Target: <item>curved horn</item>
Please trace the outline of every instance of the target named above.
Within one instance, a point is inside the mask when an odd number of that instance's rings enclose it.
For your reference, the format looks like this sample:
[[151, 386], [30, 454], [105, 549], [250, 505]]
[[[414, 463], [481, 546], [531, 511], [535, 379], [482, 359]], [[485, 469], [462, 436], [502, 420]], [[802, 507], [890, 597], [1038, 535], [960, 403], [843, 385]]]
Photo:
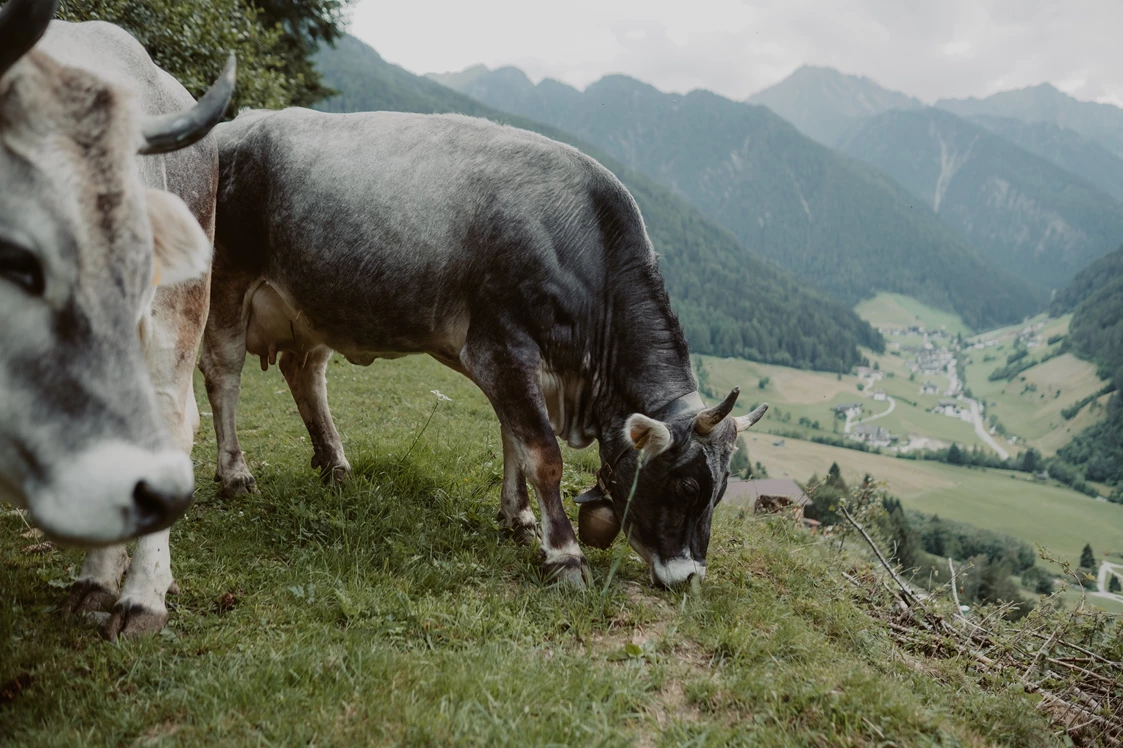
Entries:
[[736, 426], [738, 432], [744, 431], [750, 428], [761, 419], [769, 407], [767, 403], [764, 403], [745, 416], [738, 417], [734, 418]]
[[10, 0], [0, 13], [0, 77], [38, 42], [46, 30], [55, 13], [57, 0]]
[[700, 435], [706, 435], [730, 414], [739, 395], [740, 387], [735, 387], [727, 397], [719, 404], [711, 408], [704, 409], [695, 417], [695, 432]]
[[231, 53], [219, 78], [191, 109], [184, 112], [146, 117], [142, 127], [145, 143], [139, 151], [143, 156], [165, 153], [188, 147], [205, 137], [221, 119], [233, 95], [235, 85], [236, 57]]

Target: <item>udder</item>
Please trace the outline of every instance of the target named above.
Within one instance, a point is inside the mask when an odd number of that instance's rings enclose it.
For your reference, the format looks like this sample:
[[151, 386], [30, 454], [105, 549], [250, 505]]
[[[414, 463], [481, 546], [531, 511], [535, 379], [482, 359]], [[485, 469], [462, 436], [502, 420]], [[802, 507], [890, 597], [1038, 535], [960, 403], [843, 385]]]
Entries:
[[246, 334], [246, 351], [260, 358], [262, 370], [267, 370], [270, 364], [276, 364], [277, 353], [287, 351], [306, 354], [322, 344], [308, 320], [291, 306], [271, 283], [264, 281], [251, 291]]

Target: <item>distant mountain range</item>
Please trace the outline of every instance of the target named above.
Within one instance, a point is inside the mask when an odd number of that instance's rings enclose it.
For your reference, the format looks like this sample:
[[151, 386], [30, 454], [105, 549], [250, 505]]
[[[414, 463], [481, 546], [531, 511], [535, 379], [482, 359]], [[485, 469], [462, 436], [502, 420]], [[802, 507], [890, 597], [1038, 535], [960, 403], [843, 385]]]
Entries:
[[939, 109], [890, 110], [865, 120], [838, 144], [845, 153], [877, 166], [936, 211], [943, 221], [970, 241], [985, 257], [1046, 288], [1059, 288], [1085, 266], [1123, 242], [1123, 204], [1080, 177], [1021, 148], [998, 134]]
[[779, 83], [748, 97], [748, 103], [763, 105], [793, 124], [803, 133], [825, 145], [833, 147], [863, 120], [893, 109], [907, 110], [924, 108], [924, 103], [910, 96], [886, 89], [867, 77], [844, 74], [831, 68], [803, 66]]
[[[572, 133], [676, 191], [713, 220], [727, 227], [745, 244], [850, 305], [879, 291], [903, 292], [940, 308], [957, 311], [970, 326], [980, 329], [1019, 320], [1044, 306], [1044, 290], [983, 259], [974, 247], [943, 224], [926, 201], [919, 201], [880, 171], [814, 142], [768, 108], [733, 101], [702, 90], [683, 95], [666, 94], [635, 79], [611, 75], [581, 91], [549, 79], [535, 85], [516, 68], [476, 69], [437, 78], [494, 107], [540, 121]], [[895, 100], [889, 96], [876, 99], [882, 103]]]
[[316, 64], [327, 84], [341, 93], [318, 108], [338, 112], [391, 110], [427, 113], [452, 112], [480, 116], [522, 127], [571, 144], [597, 158], [623, 181], [639, 203], [673, 302], [693, 351], [830, 371], [848, 371], [863, 360], [859, 346], [883, 351], [884, 339], [849, 308], [819, 294], [785, 270], [743, 247], [730, 233], [711, 222], [670, 191], [565, 132], [496, 109], [384, 61], [373, 49], [349, 35], [316, 55]]
[[1017, 119], [1026, 122], [1043, 122], [1066, 127], [1100, 143], [1118, 156], [1123, 157], [1123, 109], [1107, 104], [1080, 101], [1060, 91], [1051, 84], [1046, 83], [1033, 87], [998, 93], [985, 98], [943, 99], [936, 102], [936, 106], [963, 117], [984, 115]]

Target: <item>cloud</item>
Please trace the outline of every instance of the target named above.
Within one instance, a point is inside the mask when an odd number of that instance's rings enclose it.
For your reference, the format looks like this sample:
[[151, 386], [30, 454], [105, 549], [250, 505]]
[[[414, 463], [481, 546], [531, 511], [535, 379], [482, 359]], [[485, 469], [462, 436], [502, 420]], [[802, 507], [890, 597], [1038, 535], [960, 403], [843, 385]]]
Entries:
[[778, 81], [803, 64], [823, 65], [862, 75], [930, 102], [943, 97], [981, 96], [1049, 81], [1079, 98], [1123, 103], [1123, 47], [1116, 39], [1123, 24], [1123, 3], [1116, 0], [944, 0], [937, 1], [861, 0], [826, 2], [819, 0], [585, 0], [546, 4], [517, 0], [478, 0], [472, 3], [425, 0], [394, 4], [363, 0], [354, 8], [352, 32], [392, 61], [416, 72], [447, 72], [480, 63], [493, 67], [516, 64], [535, 80], [548, 76], [582, 87], [609, 73], [625, 73], [670, 92], [706, 88], [738, 100]]

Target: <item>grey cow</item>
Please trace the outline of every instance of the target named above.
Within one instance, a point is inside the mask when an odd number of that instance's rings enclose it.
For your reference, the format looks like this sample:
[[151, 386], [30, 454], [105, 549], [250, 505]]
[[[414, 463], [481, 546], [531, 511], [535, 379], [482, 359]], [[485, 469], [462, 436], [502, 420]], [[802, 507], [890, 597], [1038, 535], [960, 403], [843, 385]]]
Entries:
[[705, 408], [697, 390], [683, 333], [672, 311], [638, 207], [613, 174], [577, 150], [529, 132], [463, 116], [391, 113], [329, 114], [291, 108], [280, 112], [249, 111], [215, 129], [220, 151], [220, 177], [211, 309], [201, 359], [218, 438], [217, 478], [228, 495], [254, 487], [234, 430], [241, 369], [247, 352], [259, 356], [264, 367], [278, 361], [311, 436], [315, 465], [328, 477], [346, 478], [350, 469], [327, 407], [325, 370], [332, 349], [357, 364], [422, 352], [473, 379], [492, 403], [501, 427], [504, 455], [500, 522], [526, 541], [537, 533], [526, 482], [538, 493], [546, 569], [566, 581], [581, 585], [589, 571], [561, 502], [562, 459], [555, 433], [577, 448], [599, 441], [604, 486], [619, 518], [642, 451], [645, 459], [624, 531], [659, 583], [671, 585], [705, 573], [712, 511], [722, 497], [738, 430], [749, 427], [764, 411], [729, 419], [737, 390], [719, 406]]
[[[209, 271], [218, 162], [214, 139], [201, 140], [220, 117], [233, 91], [233, 66], [198, 105], [182, 86], [154, 65], [138, 42], [121, 29], [105, 23], [51, 23], [54, 3], [42, 0], [11, 0], [0, 12], [0, 317], [0, 499], [28, 508], [33, 521], [54, 539], [97, 548], [88, 554], [67, 606], [76, 612], [114, 606], [107, 632], [132, 634], [161, 628], [167, 617], [163, 596], [172, 584], [167, 527], [189, 506], [195, 485], [189, 452], [199, 420], [190, 381], [208, 307]], [[123, 589], [119, 582], [129, 560], [122, 542], [142, 534]]]

